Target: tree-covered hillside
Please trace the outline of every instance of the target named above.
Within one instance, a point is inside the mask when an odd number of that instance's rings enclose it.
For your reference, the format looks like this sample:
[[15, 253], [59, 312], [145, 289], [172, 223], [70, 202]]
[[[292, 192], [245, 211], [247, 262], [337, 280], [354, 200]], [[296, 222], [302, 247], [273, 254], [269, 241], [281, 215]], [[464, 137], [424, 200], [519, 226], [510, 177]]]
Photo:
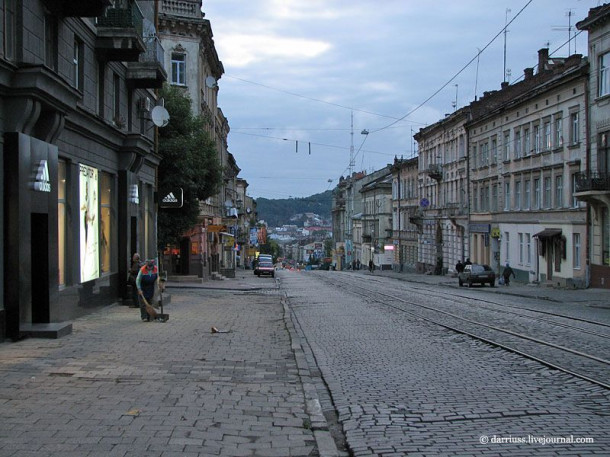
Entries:
[[302, 198], [276, 199], [256, 198], [257, 203], [258, 219], [266, 221], [269, 227], [273, 227], [294, 223], [290, 221], [291, 217], [299, 214], [311, 212], [319, 215], [326, 220], [330, 220], [331, 215], [332, 197], [332, 190]]

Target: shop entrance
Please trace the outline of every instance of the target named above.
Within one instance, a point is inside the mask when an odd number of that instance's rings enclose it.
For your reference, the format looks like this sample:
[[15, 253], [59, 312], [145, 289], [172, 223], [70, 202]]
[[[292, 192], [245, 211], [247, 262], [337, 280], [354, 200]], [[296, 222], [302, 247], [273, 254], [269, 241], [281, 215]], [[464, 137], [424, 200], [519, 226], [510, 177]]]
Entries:
[[31, 307], [32, 323], [50, 323], [50, 317], [49, 292], [50, 287], [49, 280], [49, 250], [48, 239], [49, 227], [48, 214], [38, 213], [31, 213], [31, 268], [32, 300]]

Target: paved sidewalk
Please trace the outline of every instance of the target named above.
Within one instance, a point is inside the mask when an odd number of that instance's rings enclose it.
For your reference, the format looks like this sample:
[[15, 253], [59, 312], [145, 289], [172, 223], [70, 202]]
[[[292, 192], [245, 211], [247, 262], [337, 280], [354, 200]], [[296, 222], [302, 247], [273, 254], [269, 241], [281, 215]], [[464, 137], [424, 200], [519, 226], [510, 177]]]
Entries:
[[[116, 305], [75, 321], [73, 334], [57, 340], [29, 339], [0, 346], [0, 456], [67, 456], [82, 457], [105, 456], [247, 456], [308, 457], [337, 455], [307, 377], [307, 368], [303, 363], [302, 350], [273, 279], [244, 275], [234, 279], [192, 288], [168, 284], [172, 299], [164, 311], [171, 316], [168, 322], [141, 323], [138, 310]], [[211, 327], [216, 327], [222, 333], [211, 333]]]

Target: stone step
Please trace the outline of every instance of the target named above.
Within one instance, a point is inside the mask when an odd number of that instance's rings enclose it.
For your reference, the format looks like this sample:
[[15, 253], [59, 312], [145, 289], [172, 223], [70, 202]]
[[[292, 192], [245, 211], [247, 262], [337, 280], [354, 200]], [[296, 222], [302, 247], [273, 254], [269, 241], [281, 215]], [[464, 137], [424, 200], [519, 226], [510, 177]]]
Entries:
[[183, 283], [185, 282], [198, 283], [202, 283], [202, 278], [200, 278], [196, 275], [178, 275], [174, 276], [168, 276], [167, 281], [170, 282], [179, 282]]
[[57, 339], [72, 333], [72, 323], [63, 322], [59, 323], [20, 323], [20, 333], [22, 337]]

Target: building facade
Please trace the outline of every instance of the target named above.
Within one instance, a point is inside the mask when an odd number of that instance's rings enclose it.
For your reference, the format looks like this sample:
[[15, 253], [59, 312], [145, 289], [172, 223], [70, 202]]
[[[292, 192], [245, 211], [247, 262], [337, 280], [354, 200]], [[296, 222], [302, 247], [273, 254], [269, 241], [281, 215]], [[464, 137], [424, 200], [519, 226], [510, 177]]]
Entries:
[[393, 268], [397, 271], [417, 271], [419, 244], [418, 239], [422, 225], [418, 218], [420, 206], [418, 184], [419, 180], [418, 165], [419, 159], [415, 157], [410, 159], [395, 159], [391, 168], [392, 176], [392, 228], [394, 249], [394, 259]]
[[1, 148], [4, 159], [0, 166], [1, 187], [4, 196], [0, 212], [4, 233], [0, 247], [2, 258], [0, 321], [0, 336], [16, 339], [48, 327], [57, 332], [68, 331], [61, 323], [118, 300], [125, 294], [127, 271], [132, 253], [138, 252], [145, 258], [157, 258], [155, 223], [155, 179], [159, 158], [155, 151], [154, 132], [150, 112], [157, 102], [154, 89], [161, 87], [167, 76], [163, 66], [163, 48], [155, 37], [156, 2], [116, 1], [112, 5], [106, 0], [49, 2], [26, 0], [1, 2], [0, 109]]
[[576, 177], [576, 190], [575, 197], [580, 201], [587, 203], [587, 226], [589, 242], [587, 248], [587, 262], [590, 267], [590, 282], [593, 287], [610, 288], [610, 119], [610, 5], [604, 5], [590, 10], [587, 18], [577, 23], [577, 28], [588, 31], [589, 57], [590, 67], [587, 98], [589, 108], [588, 113], [589, 122], [586, 136], [589, 146], [582, 170]]
[[556, 286], [581, 287], [586, 286], [585, 249], [587, 238], [584, 205], [573, 198], [576, 175], [582, 170], [586, 154], [585, 117], [585, 99], [588, 69], [587, 60], [578, 55], [563, 59], [549, 58], [547, 48], [539, 52], [538, 73], [526, 69], [524, 80], [512, 86], [503, 86], [502, 90], [487, 95], [480, 101], [472, 104], [472, 118], [466, 125], [469, 133], [470, 155], [469, 159], [471, 188], [470, 255], [472, 262], [489, 264], [498, 274], [504, 265], [510, 264], [520, 281], [548, 283]]

